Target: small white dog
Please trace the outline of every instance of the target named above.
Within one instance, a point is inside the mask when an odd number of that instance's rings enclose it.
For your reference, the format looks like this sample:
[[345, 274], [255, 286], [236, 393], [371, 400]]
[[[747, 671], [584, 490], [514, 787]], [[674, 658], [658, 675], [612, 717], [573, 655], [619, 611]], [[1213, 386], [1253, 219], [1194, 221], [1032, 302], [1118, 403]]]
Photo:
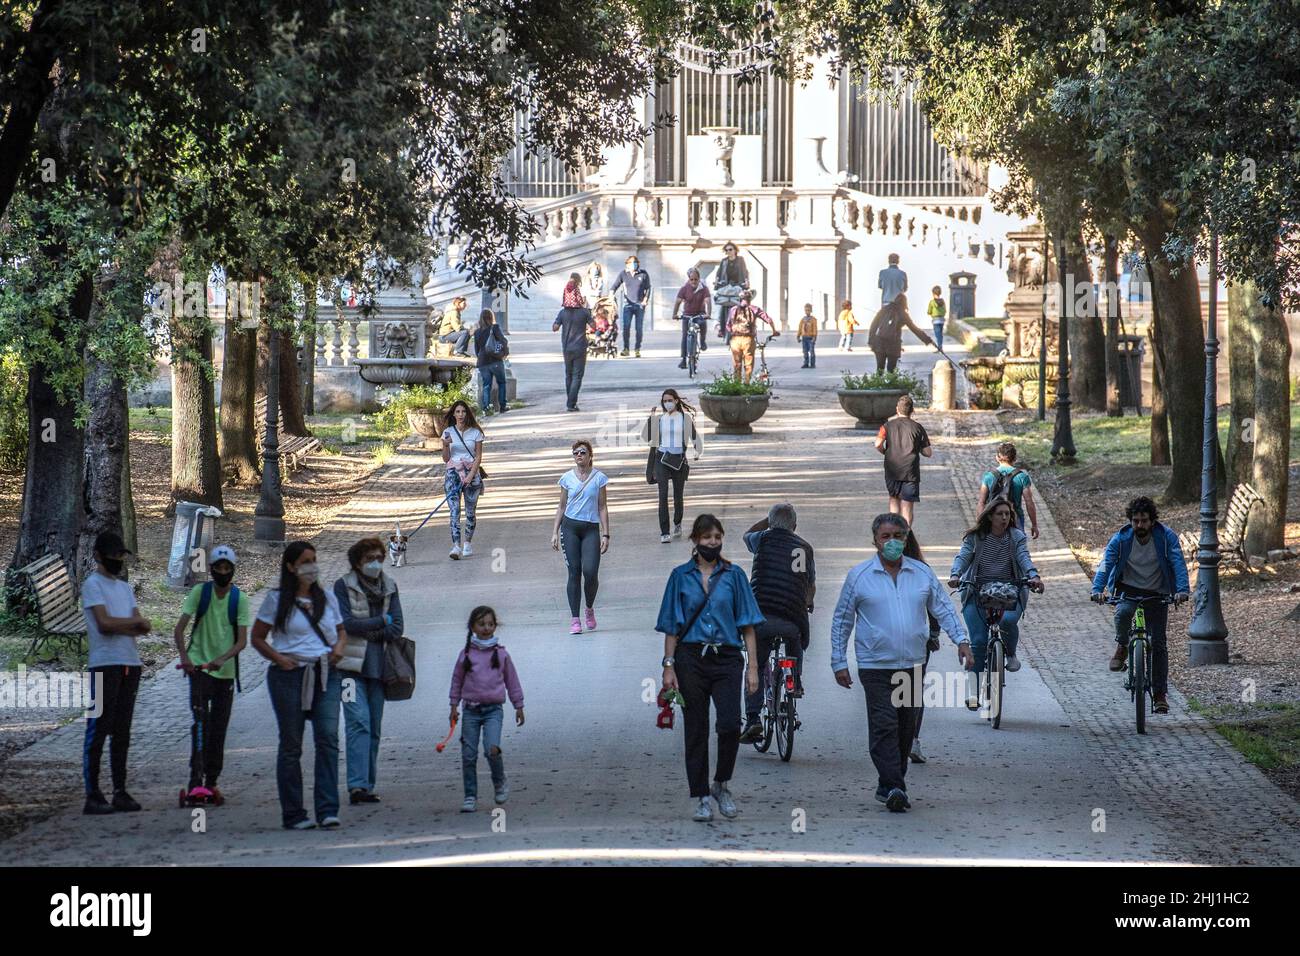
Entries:
[[410, 536], [402, 534], [399, 521], [395, 527], [394, 533], [390, 535], [388, 547], [389, 557], [393, 568], [405, 566], [407, 545]]

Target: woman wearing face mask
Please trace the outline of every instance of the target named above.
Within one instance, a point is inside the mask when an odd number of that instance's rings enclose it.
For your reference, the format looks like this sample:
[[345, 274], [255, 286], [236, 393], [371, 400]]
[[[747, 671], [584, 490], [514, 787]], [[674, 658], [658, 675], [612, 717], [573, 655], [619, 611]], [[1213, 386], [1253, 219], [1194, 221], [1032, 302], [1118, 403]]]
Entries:
[[[319, 585], [315, 546], [305, 541], [290, 542], [283, 554], [278, 588], [267, 593], [253, 627], [252, 642], [257, 651], [272, 663], [266, 678], [279, 730], [276, 772], [283, 826], [291, 830], [339, 827], [338, 754], [338, 722], [342, 682], [336, 666], [343, 657], [346, 637], [335, 597]], [[306, 720], [312, 722], [314, 749], [314, 796], [315, 822], [309, 819], [303, 805], [303, 788], [300, 758]]]
[[346, 736], [347, 785], [351, 804], [379, 802], [375, 792], [377, 765], [385, 698], [383, 681], [384, 643], [402, 636], [404, 623], [397, 585], [384, 571], [385, 548], [381, 539], [372, 537], [359, 540], [347, 551], [351, 570], [335, 582], [333, 589], [347, 637], [339, 667], [355, 681], [355, 692], [343, 701]]
[[673, 537], [681, 538], [682, 532], [681, 524], [684, 510], [684, 486], [689, 474], [689, 467], [685, 454], [687, 443], [693, 445], [696, 461], [702, 453], [702, 442], [694, 423], [694, 409], [681, 398], [675, 389], [667, 388], [662, 393], [660, 403], [650, 408], [650, 415], [642, 429], [641, 439], [651, 444], [647, 470], [647, 482], [658, 485], [658, 512], [662, 543], [670, 543], [669, 526], [668, 495], [670, 483], [673, 491]]
[[[710, 796], [717, 802], [720, 813], [730, 819], [739, 813], [728, 787], [733, 772], [740, 742], [742, 677], [746, 693], [752, 694], [758, 691], [759, 679], [754, 626], [764, 621], [744, 571], [722, 557], [723, 526], [714, 515], [700, 514], [694, 522], [690, 538], [694, 545], [691, 560], [670, 572], [655, 628], [664, 635], [663, 688], [680, 691], [684, 701], [685, 759], [695, 822], [710, 822], [713, 818]], [[708, 779], [710, 700], [717, 714], [717, 763], [712, 788]], [[741, 649], [748, 652], [748, 668]]]

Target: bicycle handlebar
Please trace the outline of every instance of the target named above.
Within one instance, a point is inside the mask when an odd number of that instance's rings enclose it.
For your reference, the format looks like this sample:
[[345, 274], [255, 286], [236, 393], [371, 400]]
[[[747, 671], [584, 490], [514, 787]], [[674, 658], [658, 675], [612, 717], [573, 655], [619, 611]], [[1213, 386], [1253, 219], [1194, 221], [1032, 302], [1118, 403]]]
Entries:
[[1180, 605], [1185, 599], [1180, 600], [1177, 595], [1162, 595], [1142, 597], [1123, 594], [1117, 592], [1105, 597], [1104, 603], [1112, 606], [1117, 605], [1123, 601], [1139, 604], [1157, 600], [1166, 605]]

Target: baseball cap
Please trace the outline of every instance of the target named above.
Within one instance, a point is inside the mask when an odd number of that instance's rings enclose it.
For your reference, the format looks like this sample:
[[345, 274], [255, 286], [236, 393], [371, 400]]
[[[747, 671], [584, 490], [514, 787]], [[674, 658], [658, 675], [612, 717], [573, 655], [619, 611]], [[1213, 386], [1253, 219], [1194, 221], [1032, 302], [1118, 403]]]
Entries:
[[209, 557], [209, 565], [214, 564], [219, 561], [228, 561], [233, 565], [237, 565], [237, 557], [235, 552], [230, 546], [224, 545], [218, 545], [211, 550]]
[[126, 548], [122, 538], [118, 533], [111, 531], [104, 531], [97, 535], [94, 545], [94, 550], [103, 557], [115, 558], [123, 554], [129, 554], [134, 553]]

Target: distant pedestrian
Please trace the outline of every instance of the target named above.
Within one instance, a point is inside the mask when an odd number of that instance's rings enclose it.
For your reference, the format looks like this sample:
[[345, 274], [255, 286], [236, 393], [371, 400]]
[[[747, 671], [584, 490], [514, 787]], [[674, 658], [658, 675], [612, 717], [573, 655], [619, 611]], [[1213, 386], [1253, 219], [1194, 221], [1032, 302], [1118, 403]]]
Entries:
[[886, 305], [892, 302], [901, 294], [906, 292], [908, 288], [907, 274], [899, 267], [900, 258], [898, 254], [894, 253], [888, 256], [888, 267], [880, 271], [879, 275], [878, 284], [882, 294], [881, 302], [882, 306]]
[[492, 607], [478, 606], [470, 613], [466, 641], [454, 665], [450, 689], [450, 723], [457, 724], [459, 704], [464, 703], [464, 716], [460, 718], [464, 799], [460, 812], [474, 812], [477, 807], [477, 761], [480, 741], [491, 772], [495, 804], [505, 804], [509, 794], [501, 746], [504, 701], [508, 698], [515, 709], [516, 726], [522, 727], [525, 722], [523, 691], [512, 659], [495, 634], [499, 623]]
[[857, 322], [852, 309], [851, 300], [844, 300], [837, 319], [837, 327], [840, 333], [838, 347], [843, 351], [852, 351], [853, 336], [857, 326]]
[[932, 298], [927, 305], [927, 313], [931, 320], [933, 329], [935, 342], [938, 349], [942, 350], [943, 346], [945, 318], [947, 309], [942, 293], [942, 288], [936, 285], [932, 289]]
[[719, 306], [718, 325], [718, 337], [726, 339], [729, 345], [730, 335], [726, 328], [728, 315], [742, 293], [750, 288], [749, 274], [746, 262], [739, 254], [738, 247], [734, 242], [727, 242], [723, 248], [724, 256], [714, 273], [713, 301]]
[[878, 373], [884, 371], [894, 372], [903, 351], [902, 332], [904, 327], [911, 329], [919, 339], [927, 344], [933, 344], [929, 335], [914, 324], [907, 310], [906, 296], [900, 292], [894, 299], [883, 307], [873, 319], [868, 331], [868, 343], [876, 358]]
[[582, 634], [583, 622], [579, 617], [579, 600], [585, 596], [585, 624], [588, 631], [596, 630], [594, 605], [599, 586], [600, 557], [607, 551], [610, 539], [610, 527], [606, 488], [609, 479], [593, 465], [593, 450], [590, 442], [580, 439], [571, 446], [575, 465], [559, 479], [560, 497], [555, 516], [551, 544], [553, 550], [563, 550], [567, 571], [566, 593], [571, 613], [570, 634]]
[[[711, 795], [723, 816], [732, 819], [739, 813], [729, 788], [740, 743], [742, 678], [745, 693], [753, 694], [760, 687], [754, 626], [764, 621], [744, 571], [722, 557], [723, 527], [715, 516], [701, 513], [694, 522], [690, 537], [694, 547], [689, 561], [673, 569], [667, 581], [655, 629], [665, 635], [662, 684], [666, 690], [680, 690], [683, 700], [686, 769], [695, 822], [712, 822]], [[712, 788], [708, 782], [710, 701], [716, 713], [716, 766]], [[748, 654], [748, 666], [741, 650]]]
[[[258, 653], [271, 662], [266, 679], [279, 731], [275, 774], [284, 828], [298, 830], [339, 827], [338, 730], [341, 696], [341, 676], [336, 666], [342, 658], [347, 640], [336, 598], [320, 586], [316, 549], [309, 541], [294, 541], [283, 551], [278, 587], [268, 592], [257, 614], [251, 640]], [[301, 756], [306, 721], [311, 720], [314, 744], [314, 823], [304, 808]]]
[[977, 512], [982, 512], [989, 501], [995, 498], [1007, 498], [1011, 503], [1016, 515], [1016, 525], [1023, 530], [1026, 526], [1026, 512], [1029, 519], [1030, 537], [1037, 540], [1039, 532], [1036, 506], [1030, 473], [1016, 465], [1018, 454], [1015, 444], [1008, 441], [1000, 444], [997, 449], [995, 470], [983, 474], [977, 505]]
[[[91, 679], [92, 709], [98, 710], [98, 716], [87, 718], [83, 754], [83, 776], [86, 798], [83, 812], [91, 815], [139, 811], [141, 807], [126, 790], [127, 764], [134, 710], [142, 669], [136, 639], [151, 632], [151, 623], [138, 610], [133, 588], [122, 576], [129, 551], [117, 533], [105, 530], [96, 537], [94, 545], [95, 569], [82, 583], [81, 602], [88, 635], [88, 669]], [[99, 784], [103, 746], [110, 740], [110, 766], [114, 794], [111, 803], [104, 797]]]
[[187, 799], [194, 804], [225, 802], [217, 783], [223, 769], [225, 742], [238, 676], [238, 656], [247, 644], [253, 613], [248, 599], [233, 583], [237, 559], [234, 549], [221, 544], [210, 551], [208, 564], [211, 581], [195, 585], [186, 597], [173, 633], [181, 668], [187, 675], [192, 716], [190, 773]]
[[360, 539], [348, 549], [349, 572], [334, 583], [333, 590], [347, 638], [339, 668], [352, 682], [352, 693], [343, 695], [343, 713], [345, 722], [347, 783], [350, 804], [379, 802], [376, 792], [377, 768], [385, 703], [385, 686], [383, 682], [385, 644], [402, 636], [404, 632], [404, 619], [396, 582], [384, 572], [385, 545], [378, 537]]
[[800, 320], [797, 334], [801, 345], [803, 357], [802, 369], [816, 368], [816, 355], [815, 350], [818, 331], [818, 323], [813, 311], [812, 303], [804, 303], [804, 313]]
[[846, 655], [849, 636], [853, 636], [858, 673], [866, 695], [870, 756], [877, 774], [876, 799], [893, 812], [903, 812], [910, 807], [905, 778], [923, 692], [922, 668], [929, 638], [928, 614], [933, 614], [956, 645], [961, 662], [969, 662], [971, 651], [965, 628], [948, 595], [927, 564], [904, 556], [909, 526], [899, 514], [879, 514], [872, 523], [872, 537], [878, 554], [849, 570], [834, 612], [831, 637], [831, 665], [838, 685], [847, 688], [853, 686]]
[[760, 331], [760, 323], [766, 323], [772, 330], [773, 335], [778, 334], [773, 320], [764, 310], [752, 304], [755, 294], [754, 290], [748, 290], [741, 297], [739, 305], [732, 309], [727, 324], [728, 335], [733, 361], [733, 375], [747, 384], [751, 380], [756, 349], [756, 338]]
[[471, 334], [464, 326], [462, 320], [462, 313], [467, 307], [467, 300], [463, 297], [455, 297], [451, 304], [442, 314], [438, 331], [439, 342], [452, 343], [454, 354], [468, 356], [468, 342]]
[[914, 404], [911, 396], [905, 394], [896, 401], [896, 413], [880, 427], [874, 447], [885, 456], [884, 467], [886, 490], [889, 497], [890, 513], [901, 514], [911, 527], [914, 503], [920, 500], [920, 456], [932, 457], [933, 452], [927, 432], [921, 424], [912, 418]]
[[[472, 555], [471, 541], [475, 531], [477, 503], [484, 487], [482, 465], [485, 436], [478, 424], [468, 403], [458, 399], [452, 406], [447, 416], [448, 424], [441, 434], [442, 456], [445, 463], [444, 488], [447, 495], [451, 541], [450, 559], [455, 560]], [[464, 500], [463, 523], [461, 504]]]
[[505, 359], [510, 353], [506, 337], [496, 322], [494, 312], [488, 308], [481, 312], [479, 324], [474, 336], [474, 346], [478, 373], [480, 381], [480, 406], [485, 411], [490, 409], [494, 381], [497, 389], [497, 413], [504, 413], [508, 410]]
[[643, 324], [645, 309], [651, 298], [651, 281], [648, 272], [642, 268], [637, 255], [629, 255], [625, 261], [625, 268], [616, 278], [610, 288], [609, 294], [613, 295], [622, 287], [624, 295], [624, 304], [622, 312], [622, 328], [623, 346], [621, 354], [624, 358], [629, 355], [629, 339], [632, 326], [635, 322], [635, 357], [641, 357]]
[[562, 306], [553, 324], [553, 331], [561, 332], [561, 343], [565, 372], [566, 411], [579, 412], [577, 401], [585, 370], [587, 355], [587, 329], [596, 327], [594, 318], [581, 293], [581, 276], [577, 273], [572, 273], [563, 293]]
[[670, 542], [669, 527], [668, 495], [670, 484], [673, 494], [672, 537], [681, 537], [684, 508], [684, 487], [689, 475], [689, 464], [686, 458], [687, 445], [693, 447], [697, 461], [702, 453], [702, 441], [695, 425], [694, 410], [672, 387], [663, 390], [659, 404], [651, 407], [649, 416], [642, 429], [641, 439], [651, 444], [647, 479], [653, 478], [658, 487], [658, 511], [661, 544]]

